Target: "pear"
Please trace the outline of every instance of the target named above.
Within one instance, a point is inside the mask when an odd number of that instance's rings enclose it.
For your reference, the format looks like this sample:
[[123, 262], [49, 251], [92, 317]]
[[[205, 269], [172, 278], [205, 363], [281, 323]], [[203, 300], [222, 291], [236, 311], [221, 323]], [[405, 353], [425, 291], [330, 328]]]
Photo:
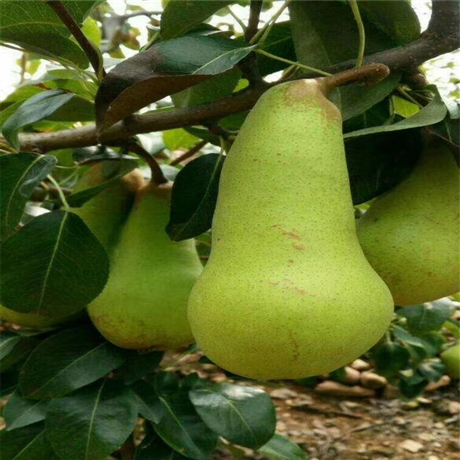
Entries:
[[[144, 181], [143, 175], [139, 170], [135, 169], [108, 186], [79, 208], [70, 209], [82, 218], [110, 255], [120, 236], [122, 227], [126, 220], [133, 204], [136, 191], [143, 185]], [[99, 185], [110, 179], [117, 174], [121, 163], [113, 161], [102, 161], [91, 167], [81, 178], [74, 189], [74, 193]]]
[[[70, 209], [82, 218], [104, 247], [110, 253], [118, 238], [123, 224], [127, 217], [134, 200], [135, 191], [142, 185], [144, 180], [140, 170], [133, 170], [106, 188], [79, 208]], [[20, 313], [0, 305], [0, 319], [25, 327], [34, 328], [45, 328], [71, 321], [83, 315], [82, 311], [72, 315], [66, 315], [54, 317], [39, 313]], [[118, 172], [119, 162], [105, 161], [92, 166], [80, 179], [74, 188], [74, 192], [81, 191], [99, 185], [113, 177]]]
[[110, 342], [122, 348], [167, 350], [180, 348], [194, 342], [186, 316], [187, 300], [192, 286], [203, 269], [193, 239], [173, 243], [164, 231], [169, 219], [171, 183], [159, 185], [150, 182], [138, 191], [133, 209], [123, 230], [118, 244], [113, 254], [110, 277], [103, 291], [88, 307], [90, 317], [97, 328]]
[[356, 236], [353, 209], [343, 143], [340, 112], [325, 96], [327, 79], [284, 82], [265, 92], [250, 113], [230, 150], [222, 171], [212, 229], [212, 249], [210, 259], [190, 294], [188, 316], [195, 338], [205, 354], [219, 366], [241, 376], [257, 379], [296, 379], [330, 372], [354, 360], [378, 341], [386, 331], [393, 314], [393, 302], [389, 290], [365, 258]]
[[439, 141], [426, 139], [419, 160], [410, 176], [390, 192], [376, 199], [365, 214], [357, 221], [357, 234], [365, 254], [371, 264], [387, 284], [393, 296], [396, 306], [407, 306], [420, 304], [453, 294], [460, 290], [460, 264], [459, 260], [460, 234], [459, 170], [449, 148]]
[[453, 346], [442, 352], [440, 356], [442, 361], [445, 366], [447, 375], [454, 379], [460, 379], [460, 341], [453, 345]]

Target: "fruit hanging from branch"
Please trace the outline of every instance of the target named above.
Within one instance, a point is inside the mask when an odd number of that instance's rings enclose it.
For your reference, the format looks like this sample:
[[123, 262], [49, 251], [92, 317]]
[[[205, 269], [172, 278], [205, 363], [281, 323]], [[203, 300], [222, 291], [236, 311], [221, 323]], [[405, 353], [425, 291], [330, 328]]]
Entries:
[[[251, 111], [233, 145], [223, 168], [213, 226], [213, 246], [209, 261], [190, 296], [188, 315], [194, 336], [206, 355], [218, 365], [236, 374], [255, 379], [292, 379], [321, 374], [334, 370], [358, 357], [376, 343], [385, 332], [393, 315], [393, 301], [389, 290], [367, 261], [357, 239], [345, 157], [340, 111], [325, 97], [329, 90], [350, 80], [350, 72], [331, 77], [283, 83], [268, 90]], [[356, 80], [368, 75], [382, 77], [383, 67], [377, 65], [359, 69]]]
[[420, 157], [411, 175], [393, 190], [375, 200], [369, 209], [359, 220], [357, 224], [358, 237], [366, 256], [373, 267], [386, 283], [392, 293], [396, 306], [407, 306], [420, 304], [454, 294], [460, 290], [460, 215], [459, 170], [452, 154], [447, 146], [441, 140], [427, 139]]
[[186, 316], [187, 299], [193, 284], [203, 269], [192, 239], [176, 242], [170, 240], [165, 231], [169, 216], [171, 184], [157, 184], [151, 181], [143, 186], [137, 193], [133, 208], [111, 259], [111, 270], [108, 282], [102, 293], [89, 305], [88, 312], [93, 322], [98, 329], [109, 341], [122, 348], [168, 350], [180, 348], [194, 342]]

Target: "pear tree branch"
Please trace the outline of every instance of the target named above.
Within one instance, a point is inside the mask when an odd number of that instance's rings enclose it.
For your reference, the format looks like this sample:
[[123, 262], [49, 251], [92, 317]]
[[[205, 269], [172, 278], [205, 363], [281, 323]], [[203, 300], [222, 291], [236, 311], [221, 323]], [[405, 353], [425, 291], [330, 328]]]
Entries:
[[[24, 133], [19, 135], [22, 150], [44, 152], [60, 149], [89, 146], [101, 143], [108, 145], [117, 144], [137, 134], [212, 123], [226, 116], [251, 109], [263, 92], [272, 85], [262, 82], [230, 96], [206, 104], [163, 112], [135, 115], [114, 125], [105, 131], [99, 139], [94, 125], [56, 132], [36, 133]], [[415, 41], [403, 46], [366, 56], [363, 63], [380, 63], [386, 65], [393, 72], [404, 72], [411, 74], [425, 61], [443, 54], [457, 50], [460, 46], [460, 11], [457, 0], [432, 0], [432, 16], [427, 30]], [[356, 61], [352, 60], [323, 69], [332, 74], [354, 67]], [[304, 74], [302, 78], [316, 76], [315, 74]], [[0, 136], [0, 144], [7, 141]]]
[[84, 34], [79, 26], [72, 16], [63, 2], [58, 0], [45, 0], [45, 3], [50, 6], [72, 34], [84, 51], [88, 58], [96, 74], [103, 76], [106, 74], [101, 62], [100, 56]]

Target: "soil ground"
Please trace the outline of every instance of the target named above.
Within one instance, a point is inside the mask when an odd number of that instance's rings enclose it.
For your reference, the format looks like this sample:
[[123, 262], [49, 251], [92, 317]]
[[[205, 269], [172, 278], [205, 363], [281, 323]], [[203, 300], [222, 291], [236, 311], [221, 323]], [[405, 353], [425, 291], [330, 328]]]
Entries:
[[[426, 392], [414, 401], [404, 401], [388, 392], [379, 391], [380, 396], [368, 398], [354, 398], [318, 394], [314, 389], [288, 382], [275, 382], [265, 386], [245, 381], [238, 384], [258, 386], [270, 394], [276, 406], [277, 416], [277, 432], [286, 436], [296, 443], [307, 453], [309, 460], [460, 460], [460, 389], [458, 381], [432, 392]], [[248, 449], [230, 452], [223, 449], [213, 456], [213, 460], [267, 460], [269, 459]], [[211, 365], [197, 365], [193, 358], [189, 356], [188, 371], [197, 371], [201, 376], [217, 381], [223, 381], [226, 377]]]

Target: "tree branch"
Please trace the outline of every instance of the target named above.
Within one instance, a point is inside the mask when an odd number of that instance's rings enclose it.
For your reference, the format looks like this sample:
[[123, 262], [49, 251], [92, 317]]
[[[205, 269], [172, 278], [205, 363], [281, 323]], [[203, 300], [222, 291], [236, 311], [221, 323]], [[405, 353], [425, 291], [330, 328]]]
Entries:
[[[208, 123], [232, 114], [251, 109], [261, 95], [271, 85], [265, 84], [261, 86], [255, 86], [232, 95], [207, 104], [163, 112], [132, 116], [129, 121], [120, 122], [114, 125], [104, 132], [98, 141], [95, 125], [55, 132], [24, 134], [19, 135], [22, 150], [36, 150], [44, 152], [65, 148], [70, 148], [96, 145], [100, 142], [107, 145], [115, 144], [137, 134], [159, 131]], [[413, 72], [415, 68], [427, 60], [455, 50], [460, 47], [460, 13], [457, 0], [433, 0], [432, 16], [427, 30], [415, 41], [406, 45], [370, 55], [365, 58], [365, 63], [381, 63], [387, 66], [394, 72]], [[335, 65], [326, 70], [333, 74], [354, 66], [354, 60]], [[305, 74], [303, 78], [316, 75]], [[0, 137], [0, 143], [6, 141]]]
[[[244, 77], [248, 80], [251, 85], [256, 86], [264, 82], [260, 73], [256, 56], [253, 51], [250, 54], [239, 62], [238, 66]], [[245, 39], [248, 44], [250, 44], [251, 40], [255, 35], [257, 33], [261, 10], [263, 4], [262, 0], [251, 0], [250, 5], [250, 13], [247, 27], [245, 31]]]
[[247, 28], [245, 32], [245, 39], [249, 44], [251, 40], [258, 30], [258, 26], [260, 18], [261, 8], [262, 10], [263, 0], [251, 0], [250, 5], [250, 13]]
[[169, 163], [170, 166], [174, 166], [192, 157], [200, 151], [208, 142], [204, 140], [201, 141], [197, 143], [197, 144]]
[[38, 151], [43, 153], [64, 148], [85, 147], [101, 143], [105, 145], [117, 145], [121, 142], [137, 134], [159, 131], [196, 125], [215, 119], [219, 119], [231, 114], [237, 113], [251, 108], [262, 94], [270, 86], [267, 84], [262, 87], [252, 88], [240, 92], [228, 97], [206, 104], [163, 112], [155, 112], [143, 115], [132, 115], [130, 119], [116, 123], [102, 133], [99, 139], [94, 125], [60, 131], [29, 134], [22, 133], [19, 136], [22, 151]]
[[151, 173], [151, 179], [154, 184], [159, 185], [163, 184], [168, 182], [168, 181], [155, 157], [148, 152], [140, 145], [136, 143], [133, 139], [131, 142], [126, 142], [121, 146], [136, 154], [140, 157], [146, 162], [150, 169]]
[[97, 76], [105, 77], [105, 72], [99, 55], [82, 31], [79, 26], [70, 13], [63, 2], [58, 0], [45, 0], [46, 4], [51, 7], [67, 28], [72, 34], [84, 51], [88, 58]]

